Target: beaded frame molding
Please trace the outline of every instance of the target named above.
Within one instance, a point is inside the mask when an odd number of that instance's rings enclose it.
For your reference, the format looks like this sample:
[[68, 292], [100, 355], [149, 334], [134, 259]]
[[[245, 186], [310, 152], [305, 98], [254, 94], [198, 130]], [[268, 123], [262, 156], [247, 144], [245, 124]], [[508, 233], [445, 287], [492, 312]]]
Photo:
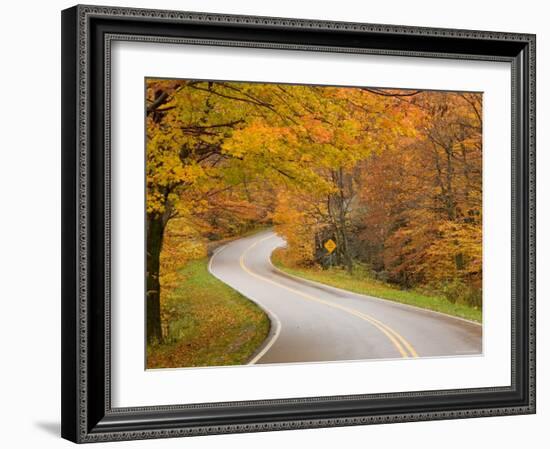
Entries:
[[[535, 413], [535, 35], [524, 34], [323, 21], [78, 5], [62, 11], [62, 436], [77, 443], [247, 432]], [[231, 46], [255, 48], [392, 55], [436, 58], [501, 61], [511, 63], [512, 131], [512, 323], [511, 386], [503, 387], [305, 398], [129, 408], [111, 407], [110, 296], [110, 85], [111, 42], [118, 40], [162, 43]]]

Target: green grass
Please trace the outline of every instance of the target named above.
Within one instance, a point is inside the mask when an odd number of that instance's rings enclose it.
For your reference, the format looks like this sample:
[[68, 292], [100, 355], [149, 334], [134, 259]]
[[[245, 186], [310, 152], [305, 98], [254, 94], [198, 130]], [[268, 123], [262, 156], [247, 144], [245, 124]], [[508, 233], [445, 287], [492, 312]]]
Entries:
[[348, 274], [345, 270], [338, 268], [323, 269], [319, 268], [288, 267], [282, 262], [281, 249], [273, 252], [272, 261], [276, 267], [289, 274], [331, 286], [357, 293], [381, 298], [432, 310], [460, 317], [479, 322], [482, 320], [482, 310], [461, 303], [452, 303], [442, 296], [413, 290], [401, 290], [389, 284], [373, 279], [370, 273], [364, 267], [356, 266], [352, 274]]
[[162, 304], [162, 312], [164, 320], [167, 324], [167, 335], [162, 343], [149, 345], [147, 349], [147, 368], [214, 366], [245, 364], [268, 335], [270, 327], [270, 321], [264, 312], [255, 304], [208, 273], [208, 258], [189, 262], [180, 270], [181, 282], [167, 297]]

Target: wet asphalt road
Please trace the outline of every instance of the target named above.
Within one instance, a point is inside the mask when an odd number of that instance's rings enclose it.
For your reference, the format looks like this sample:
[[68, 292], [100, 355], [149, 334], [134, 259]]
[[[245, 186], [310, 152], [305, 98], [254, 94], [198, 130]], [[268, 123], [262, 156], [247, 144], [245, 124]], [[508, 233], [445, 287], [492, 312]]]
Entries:
[[219, 249], [211, 258], [209, 267], [212, 274], [256, 303], [266, 311], [271, 320], [271, 331], [265, 342], [254, 355], [249, 363], [276, 363], [423, 357], [469, 355], [482, 354], [482, 327], [475, 323], [377, 298], [357, 294], [288, 276], [275, 268], [270, 261], [270, 254], [276, 248], [286, 243], [272, 231], [266, 231], [230, 243]]

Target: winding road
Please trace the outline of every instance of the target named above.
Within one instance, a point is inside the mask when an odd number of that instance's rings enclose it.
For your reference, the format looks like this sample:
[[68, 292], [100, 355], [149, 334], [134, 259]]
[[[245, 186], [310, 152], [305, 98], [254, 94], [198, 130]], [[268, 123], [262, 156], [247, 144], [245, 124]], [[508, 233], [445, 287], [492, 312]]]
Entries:
[[482, 328], [479, 324], [446, 315], [377, 298], [357, 294], [287, 275], [273, 266], [270, 259], [272, 251], [286, 242], [272, 231], [265, 231], [230, 243], [220, 248], [210, 259], [209, 270], [214, 276], [255, 302], [266, 311], [271, 321], [271, 330], [264, 343], [248, 363], [279, 363], [398, 358], [448, 356], [482, 354]]

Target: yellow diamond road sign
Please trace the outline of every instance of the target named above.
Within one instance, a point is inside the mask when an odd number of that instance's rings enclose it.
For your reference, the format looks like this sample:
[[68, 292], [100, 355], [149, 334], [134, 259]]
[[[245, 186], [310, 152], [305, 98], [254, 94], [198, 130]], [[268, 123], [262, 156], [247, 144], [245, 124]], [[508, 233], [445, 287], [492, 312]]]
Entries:
[[332, 239], [329, 239], [329, 240], [325, 242], [324, 246], [330, 254], [334, 251], [337, 245], [336, 244]]

